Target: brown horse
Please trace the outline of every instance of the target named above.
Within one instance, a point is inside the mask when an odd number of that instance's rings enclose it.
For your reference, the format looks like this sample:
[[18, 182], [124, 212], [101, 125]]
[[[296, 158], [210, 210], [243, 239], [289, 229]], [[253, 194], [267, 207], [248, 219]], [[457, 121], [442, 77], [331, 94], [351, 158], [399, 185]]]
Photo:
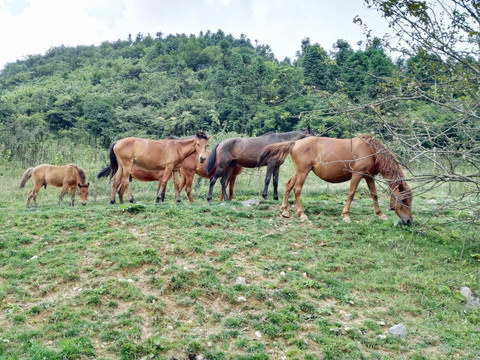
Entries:
[[[179, 187], [180, 193], [184, 186], [190, 202], [193, 202], [193, 198], [191, 194], [191, 189], [195, 173], [196, 174], [203, 178], [208, 179], [210, 178], [205, 169], [205, 163], [200, 163], [199, 159], [195, 152], [185, 158], [180, 169], [181, 179]], [[151, 171], [142, 169], [134, 163], [132, 167], [131, 176], [134, 179], [143, 182], [159, 181], [157, 192], [159, 191], [162, 183], [164, 170]], [[237, 176], [241, 173], [242, 168], [237, 165], [229, 180], [229, 199], [232, 199], [235, 180]], [[114, 164], [111, 164], [97, 174], [97, 178], [105, 177], [109, 175], [113, 175], [113, 168]], [[121, 186], [118, 192], [121, 203], [123, 200], [123, 195], [125, 190]], [[223, 192], [220, 196], [220, 201], [223, 200]], [[207, 150], [207, 159], [210, 153]]]
[[115, 173], [112, 182], [110, 203], [115, 203], [115, 193], [120, 186], [126, 190], [131, 202], [135, 202], [130, 190], [129, 181], [134, 162], [139, 167], [145, 170], [155, 171], [164, 170], [162, 181], [157, 194], [156, 202], [164, 202], [166, 185], [173, 173], [176, 200], [180, 202], [179, 189], [179, 181], [178, 176], [180, 168], [184, 159], [196, 151], [199, 162], [203, 163], [207, 157], [206, 153], [208, 144], [208, 136], [203, 132], [197, 132], [196, 135], [184, 138], [171, 137], [163, 140], [154, 140], [130, 137], [122, 139], [112, 144], [109, 151], [111, 162], [113, 158], [117, 169]]
[[351, 139], [335, 139], [319, 137], [309, 137], [301, 140], [269, 145], [262, 154], [260, 161], [267, 161], [271, 159], [277, 159], [284, 160], [290, 152], [295, 169], [295, 173], [287, 183], [282, 206], [283, 216], [288, 218], [288, 197], [293, 187], [296, 201], [297, 213], [302, 221], [307, 219], [302, 207], [300, 197], [303, 185], [309, 172], [313, 171], [316, 175], [327, 182], [338, 183], [350, 180], [350, 187], [346, 204], [342, 212], [344, 222], [350, 222], [349, 209], [360, 180], [364, 178], [367, 183], [374, 205], [375, 214], [381, 218], [387, 218], [379, 208], [374, 176], [380, 173], [386, 181], [391, 191], [390, 209], [395, 211], [403, 224], [413, 224], [412, 203], [413, 192], [404, 179], [404, 175], [401, 167], [393, 154], [381, 143], [370, 135], [360, 135]]
[[34, 168], [30, 168], [25, 171], [21, 179], [20, 188], [24, 188], [26, 182], [31, 178], [34, 184], [33, 188], [27, 196], [26, 205], [28, 209], [30, 201], [33, 197], [35, 207], [37, 207], [37, 200], [39, 189], [43, 186], [51, 185], [58, 187], [63, 187], [57, 205], [59, 205], [68, 189], [70, 188], [71, 196], [71, 205], [74, 206], [74, 201], [76, 189], [78, 185], [82, 205], [86, 205], [89, 183], [87, 183], [87, 176], [83, 169], [74, 164], [69, 164], [65, 166], [58, 166], [43, 164]]
[[227, 198], [226, 187], [229, 178], [237, 165], [248, 168], [254, 168], [262, 166], [267, 166], [264, 189], [262, 196], [267, 200], [267, 190], [273, 173], [274, 199], [278, 201], [278, 181], [279, 169], [283, 162], [277, 159], [273, 159], [263, 163], [258, 161], [260, 155], [267, 145], [292, 140], [297, 140], [315, 134], [309, 127], [307, 130], [299, 131], [293, 131], [279, 134], [271, 133], [256, 137], [242, 138], [231, 138], [223, 141], [214, 147], [209, 158], [206, 166], [207, 172], [212, 174], [210, 178], [210, 186], [207, 200], [211, 201], [214, 186], [218, 178], [221, 177], [222, 190], [224, 198]]

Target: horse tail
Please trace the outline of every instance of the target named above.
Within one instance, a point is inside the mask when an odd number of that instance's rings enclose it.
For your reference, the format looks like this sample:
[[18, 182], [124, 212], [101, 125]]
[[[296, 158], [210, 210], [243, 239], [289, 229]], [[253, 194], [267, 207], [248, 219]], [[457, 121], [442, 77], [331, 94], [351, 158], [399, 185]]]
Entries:
[[218, 144], [212, 149], [212, 150], [208, 158], [207, 163], [205, 167], [207, 175], [208, 176], [210, 175], [214, 168], [216, 163], [216, 155]]
[[81, 179], [81, 184], [84, 185], [87, 183], [87, 177], [86, 173], [82, 168], [75, 164], [68, 164], [68, 166], [70, 166], [74, 167], [77, 171]]
[[260, 155], [257, 163], [257, 167], [267, 165], [270, 161], [275, 160], [283, 162], [286, 158], [291, 152], [296, 142], [294, 141], [286, 141], [288, 142], [283, 142], [269, 145], [264, 149]]
[[114, 146], [115, 146], [116, 142], [114, 142], [110, 145], [109, 149], [109, 153], [110, 165], [103, 169], [98, 173], [96, 177], [99, 178], [105, 177], [109, 175], [111, 179], [117, 171], [118, 169], [118, 162], [115, 154], [113, 150]]
[[28, 168], [23, 174], [21, 178], [20, 186], [19, 187], [20, 189], [24, 188], [25, 184], [31, 177], [32, 172], [34, 168], [32, 167], [30, 168]]

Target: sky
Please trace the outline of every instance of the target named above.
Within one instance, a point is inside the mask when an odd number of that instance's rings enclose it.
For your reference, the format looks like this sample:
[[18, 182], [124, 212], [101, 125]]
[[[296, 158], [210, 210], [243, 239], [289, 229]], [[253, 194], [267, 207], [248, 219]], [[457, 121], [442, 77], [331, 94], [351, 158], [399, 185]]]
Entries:
[[361, 27], [352, 20], [358, 15], [375, 35], [382, 36], [388, 29], [384, 19], [376, 12], [365, 7], [362, 0], [0, 0], [0, 71], [8, 63], [24, 59], [31, 55], [44, 54], [48, 49], [59, 46], [98, 45], [105, 41], [126, 40], [131, 33], [133, 38], [139, 33], [146, 35], [150, 33], [154, 38], [156, 33], [197, 35], [201, 32], [221, 30], [238, 38], [243, 34], [255, 44], [269, 45], [277, 59], [282, 60], [287, 57], [294, 61], [297, 51], [301, 50], [301, 41], [308, 37], [312, 44], [317, 43], [328, 51], [332, 50], [333, 44], [339, 39], [347, 40], [354, 49], [358, 48], [357, 43], [366, 39]]

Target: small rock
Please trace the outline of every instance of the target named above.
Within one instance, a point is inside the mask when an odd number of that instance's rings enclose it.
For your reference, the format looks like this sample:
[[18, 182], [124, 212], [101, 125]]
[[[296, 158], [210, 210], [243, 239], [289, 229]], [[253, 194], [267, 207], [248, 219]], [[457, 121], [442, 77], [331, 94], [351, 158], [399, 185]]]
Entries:
[[386, 324], [384, 321], [380, 321], [379, 320], [378, 325], [383, 326], [387, 325]]
[[198, 355], [194, 358], [197, 360], [203, 360], [204, 359], [203, 355]]
[[377, 334], [377, 338], [382, 339], [380, 340], [384, 340], [388, 337], [386, 335], [382, 334], [378, 335]]
[[167, 328], [168, 330], [172, 330], [175, 328], [171, 325], [168, 325]]
[[207, 342], [207, 345], [210, 349], [213, 345], [213, 343], [211, 342]]
[[251, 199], [253, 200], [242, 201], [241, 204], [246, 207], [249, 207], [253, 205], [257, 205], [260, 204], [260, 200], [258, 199]]
[[286, 274], [283, 270], [281, 273], [280, 271], [280, 276], [285, 276]]
[[261, 339], [262, 335], [260, 331], [256, 331], [255, 334], [259, 339], [260, 337]]
[[246, 279], [243, 277], [238, 277], [236, 280], [236, 284], [239, 285], [246, 285]]
[[237, 301], [238, 303], [245, 302], [247, 301], [246, 297], [242, 296], [239, 296], [237, 299]]
[[436, 204], [437, 203], [436, 199], [430, 199], [425, 202], [428, 204]]
[[480, 301], [478, 298], [474, 297], [470, 288], [466, 286], [464, 286], [460, 289], [460, 293], [465, 297], [466, 303], [466, 307], [480, 307]]
[[38, 255], [36, 255], [32, 257], [27, 261], [32, 261], [38, 258]]
[[407, 334], [407, 330], [405, 325], [400, 323], [400, 324], [395, 325], [393, 326], [389, 329], [389, 333], [394, 336], [400, 337], [401, 338], [405, 338]]

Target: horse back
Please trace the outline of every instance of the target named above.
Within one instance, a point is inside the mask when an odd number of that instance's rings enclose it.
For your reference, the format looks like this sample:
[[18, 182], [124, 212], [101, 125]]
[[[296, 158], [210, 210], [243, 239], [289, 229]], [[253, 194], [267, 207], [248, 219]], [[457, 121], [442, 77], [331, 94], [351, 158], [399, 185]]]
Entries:
[[320, 138], [312, 138], [315, 140], [310, 141], [306, 138], [298, 141], [292, 151], [292, 159], [296, 168], [302, 166], [306, 169], [310, 168], [321, 178], [326, 181], [336, 183], [347, 181], [351, 179], [353, 173], [368, 174], [373, 176], [377, 174], [375, 162], [374, 150], [360, 138], [344, 139]]
[[34, 168], [31, 175], [33, 182], [37, 185], [49, 185], [57, 187], [62, 187], [65, 185], [71, 186], [75, 185], [76, 186], [79, 182], [77, 178], [78, 174], [76, 167], [68, 165], [64, 166], [59, 166], [46, 164], [42, 164]]

